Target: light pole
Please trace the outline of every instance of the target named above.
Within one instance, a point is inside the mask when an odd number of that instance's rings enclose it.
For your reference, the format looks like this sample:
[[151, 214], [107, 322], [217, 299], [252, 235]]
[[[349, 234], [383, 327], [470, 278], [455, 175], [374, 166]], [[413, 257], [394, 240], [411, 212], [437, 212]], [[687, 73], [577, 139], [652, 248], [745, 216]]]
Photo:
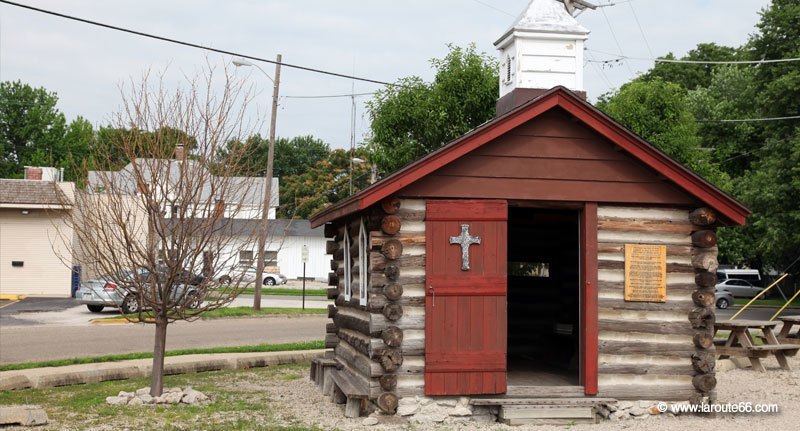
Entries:
[[274, 80], [258, 65], [242, 58], [242, 59], [233, 60], [233, 64], [237, 67], [245, 67], [254, 66], [259, 70], [273, 82], [273, 92], [269, 138], [267, 166], [265, 176], [265, 193], [258, 235], [258, 243], [255, 287], [254, 302], [253, 306], [254, 310], [261, 310], [261, 299], [267, 231], [267, 223], [271, 202], [273, 168], [275, 135], [281, 68], [282, 57], [279, 53], [276, 58], [275, 69], [275, 76]]
[[377, 165], [370, 163], [366, 160], [356, 157], [351, 157], [350, 162], [350, 176], [349, 174], [350, 195], [354, 194], [353, 193], [353, 163], [359, 164], [368, 163], [370, 167], [370, 184], [376, 183], [377, 179]]

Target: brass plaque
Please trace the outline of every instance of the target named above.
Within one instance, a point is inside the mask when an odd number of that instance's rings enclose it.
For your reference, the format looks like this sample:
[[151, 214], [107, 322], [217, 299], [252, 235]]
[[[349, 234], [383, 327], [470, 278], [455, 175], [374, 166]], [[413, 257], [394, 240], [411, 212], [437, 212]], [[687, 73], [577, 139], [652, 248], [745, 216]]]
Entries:
[[625, 301], [640, 302], [666, 302], [666, 246], [654, 245], [625, 244], [625, 272], [624, 297]]

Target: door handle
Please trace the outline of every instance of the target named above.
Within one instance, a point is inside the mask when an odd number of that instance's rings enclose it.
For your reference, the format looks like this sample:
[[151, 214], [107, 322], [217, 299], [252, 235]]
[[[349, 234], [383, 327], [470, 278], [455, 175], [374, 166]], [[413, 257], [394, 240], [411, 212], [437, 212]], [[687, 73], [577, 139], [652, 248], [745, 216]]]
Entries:
[[431, 285], [430, 284], [429, 289], [430, 290], [432, 297], [432, 308], [435, 307], [435, 290], [433, 286]]

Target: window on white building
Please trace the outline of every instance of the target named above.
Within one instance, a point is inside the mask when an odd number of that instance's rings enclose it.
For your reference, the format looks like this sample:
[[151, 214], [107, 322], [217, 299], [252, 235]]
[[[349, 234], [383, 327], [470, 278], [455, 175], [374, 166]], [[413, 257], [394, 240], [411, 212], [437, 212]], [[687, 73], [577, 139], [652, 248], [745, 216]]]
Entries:
[[352, 293], [352, 287], [351, 283], [352, 273], [351, 263], [350, 246], [351, 246], [350, 241], [349, 229], [347, 225], [345, 225], [344, 246], [344, 296], [346, 301], [350, 300]]
[[363, 218], [361, 219], [359, 231], [359, 301], [360, 305], [367, 305], [368, 297], [369, 271], [368, 273], [369, 255], [369, 238], [367, 234]]
[[239, 253], [239, 264], [242, 265], [252, 265], [254, 261], [254, 254], [252, 250], [240, 250]]
[[264, 251], [264, 266], [267, 267], [274, 267], [278, 266], [278, 251], [273, 251], [268, 250]]

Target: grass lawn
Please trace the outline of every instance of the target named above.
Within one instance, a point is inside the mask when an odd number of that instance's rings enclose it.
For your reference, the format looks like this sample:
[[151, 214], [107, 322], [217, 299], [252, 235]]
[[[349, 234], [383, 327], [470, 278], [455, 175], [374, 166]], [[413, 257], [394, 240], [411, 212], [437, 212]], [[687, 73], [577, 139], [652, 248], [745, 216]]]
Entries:
[[[262, 289], [262, 295], [291, 296], [302, 296], [302, 289], [298, 289], [277, 287], [270, 287], [264, 286]], [[305, 292], [306, 296], [327, 296], [327, 289], [313, 289], [307, 288]], [[244, 288], [241, 293], [242, 294], [252, 295], [256, 292], [254, 288]]]
[[273, 395], [290, 381], [302, 378], [308, 373], [308, 363], [301, 363], [246, 370], [209, 372], [204, 373], [166, 376], [164, 382], [165, 388], [190, 386], [209, 395], [213, 401], [207, 405], [189, 406], [110, 406], [105, 403], [106, 396], [115, 396], [120, 390], [132, 391], [149, 385], [149, 378], [143, 378], [64, 387], [0, 392], [0, 405], [19, 404], [35, 404], [45, 408], [51, 423], [35, 429], [40, 430], [82, 429], [98, 430], [121, 429], [152, 430], [269, 430], [276, 431], [319, 430], [314, 426], [303, 423], [303, 418], [288, 413], [280, 397]]
[[[245, 346], [170, 350], [166, 352], [166, 356], [176, 356], [196, 354], [229, 353], [240, 353], [286, 351], [308, 350], [324, 348], [324, 341], [318, 341], [276, 344], [264, 344]], [[152, 352], [142, 352], [140, 353], [133, 353], [69, 359], [13, 364], [8, 364], [0, 366], [0, 371], [4, 371], [25, 369], [47, 367], [53, 367], [80, 364], [107, 362], [114, 362], [126, 360], [152, 358]]]
[[[252, 317], [276, 315], [306, 315], [327, 314], [327, 309], [311, 308], [302, 309], [298, 308], [262, 307], [259, 311], [255, 311], [252, 307], [227, 307], [209, 311], [202, 314], [199, 319], [212, 319], [242, 317]], [[96, 319], [93, 320], [109, 320], [118, 319], [121, 317], [127, 317], [133, 319], [137, 318], [138, 314], [131, 314], [125, 315], [121, 314], [118, 316], [114, 316]], [[143, 317], [146, 320], [152, 316], [149, 312], [145, 312]]]
[[[768, 306], [781, 307], [787, 302], [782, 299], [759, 299], [754, 302], [753, 305], [761, 305]], [[735, 298], [735, 305], [744, 305], [748, 303], [751, 299], [743, 298]], [[800, 306], [800, 296], [788, 306], [795, 308]]]

